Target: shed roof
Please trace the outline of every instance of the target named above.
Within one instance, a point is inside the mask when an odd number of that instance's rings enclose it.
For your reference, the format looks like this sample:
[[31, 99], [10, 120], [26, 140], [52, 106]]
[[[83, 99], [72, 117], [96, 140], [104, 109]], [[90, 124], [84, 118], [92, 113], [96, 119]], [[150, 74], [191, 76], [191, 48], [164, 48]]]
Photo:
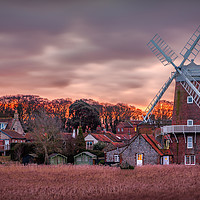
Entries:
[[66, 158], [67, 158], [67, 157], [61, 154], [57, 153], [51, 153], [53, 154], [49, 155], [49, 158], [54, 158], [52, 157], [60, 156]]
[[89, 152], [85, 152], [87, 151], [83, 152], [82, 152], [74, 156], [75, 157], [77, 157], [81, 155], [81, 154], [85, 154], [92, 158], [96, 159], [97, 157], [97, 156]]

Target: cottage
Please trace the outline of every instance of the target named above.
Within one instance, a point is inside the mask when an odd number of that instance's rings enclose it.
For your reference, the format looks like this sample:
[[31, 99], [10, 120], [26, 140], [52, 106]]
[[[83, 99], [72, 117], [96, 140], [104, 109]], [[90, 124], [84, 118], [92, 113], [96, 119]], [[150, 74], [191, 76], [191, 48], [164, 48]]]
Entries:
[[120, 163], [120, 154], [126, 147], [127, 146], [116, 147], [109, 145], [109, 148], [108, 146], [105, 152], [105, 164], [112, 165], [110, 164]]
[[83, 152], [81, 153], [80, 153], [74, 156], [74, 164], [79, 165], [94, 165], [95, 163], [96, 158], [97, 160], [97, 156], [89, 152]]
[[116, 133], [119, 134], [136, 134], [137, 132], [137, 125], [141, 123], [143, 121], [132, 120], [131, 121], [127, 121], [121, 122], [116, 126]]
[[157, 164], [170, 164], [172, 161], [172, 154], [170, 150], [166, 150], [162, 148], [160, 143], [156, 141], [156, 140], [153, 135], [141, 134], [139, 134], [133, 138], [129, 145], [128, 144], [120, 154], [120, 163], [122, 164], [127, 163], [132, 166], [138, 166], [150, 164], [152, 165]]
[[96, 144], [99, 142], [110, 143], [111, 141], [109, 138], [102, 134], [98, 134], [90, 133], [83, 139], [85, 139], [86, 145], [86, 149], [92, 150], [95, 143]]
[[112, 143], [113, 144], [120, 143], [122, 145], [127, 144], [134, 135], [124, 134], [115, 134], [111, 132], [107, 131], [106, 132], [98, 133], [99, 134], [94, 133], [90, 133], [85, 136], [86, 148], [92, 150], [95, 143], [102, 142], [108, 145], [108, 144]]
[[22, 135], [24, 135], [25, 134], [19, 119], [17, 109], [14, 114], [14, 118], [0, 118], [0, 129], [3, 130], [13, 130]]
[[0, 154], [4, 153], [5, 156], [6, 152], [6, 151], [10, 150], [10, 144], [13, 143], [21, 143], [26, 142], [26, 138], [22, 135], [16, 132], [17, 131], [9, 130], [0, 130]]
[[54, 153], [50, 155], [49, 158], [49, 162], [51, 165], [66, 164], [67, 164], [67, 157], [61, 154], [57, 153]]

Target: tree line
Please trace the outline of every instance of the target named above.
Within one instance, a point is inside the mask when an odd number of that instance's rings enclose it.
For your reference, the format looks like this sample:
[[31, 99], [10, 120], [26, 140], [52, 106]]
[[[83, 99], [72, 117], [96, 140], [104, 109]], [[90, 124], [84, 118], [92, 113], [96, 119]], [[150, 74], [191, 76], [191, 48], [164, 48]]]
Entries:
[[[118, 123], [121, 121], [130, 120], [142, 120], [143, 111], [135, 106], [121, 103], [115, 104], [104, 103], [100, 103], [91, 99], [85, 99], [77, 100], [73, 102], [71, 98], [50, 100], [33, 95], [18, 95], [14, 96], [6, 96], [0, 97], [0, 117], [12, 117], [17, 108], [19, 114], [19, 118], [25, 131], [25, 132], [29, 132], [29, 123], [33, 114], [38, 111], [43, 109], [48, 113], [60, 119], [61, 123], [61, 130], [71, 132], [73, 128], [77, 128], [81, 124], [83, 131], [90, 129], [90, 131], [95, 130], [96, 126], [100, 124], [104, 124], [106, 130], [112, 130], [114, 133]], [[161, 100], [157, 105], [154, 110], [152, 114], [152, 119], [159, 121], [166, 120], [170, 120], [172, 116], [173, 109], [173, 105], [170, 101]], [[88, 123], [91, 122], [91, 124]]]

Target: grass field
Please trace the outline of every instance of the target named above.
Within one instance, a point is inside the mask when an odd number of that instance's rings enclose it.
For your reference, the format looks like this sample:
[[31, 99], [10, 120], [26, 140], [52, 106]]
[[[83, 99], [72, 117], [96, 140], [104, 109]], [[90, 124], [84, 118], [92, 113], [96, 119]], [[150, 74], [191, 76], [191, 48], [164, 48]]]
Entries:
[[6, 166], [0, 165], [0, 199], [30, 199], [28, 200], [37, 199], [70, 199], [76, 200], [79, 199], [100, 199], [104, 200], [115, 199], [176, 199], [200, 199], [200, 166], [180, 166], [176, 165], [164, 166], [148, 166], [138, 167], [133, 170], [122, 170], [118, 168], [114, 168], [101, 166], [38, 166], [34, 165], [26, 166], [16, 165]]

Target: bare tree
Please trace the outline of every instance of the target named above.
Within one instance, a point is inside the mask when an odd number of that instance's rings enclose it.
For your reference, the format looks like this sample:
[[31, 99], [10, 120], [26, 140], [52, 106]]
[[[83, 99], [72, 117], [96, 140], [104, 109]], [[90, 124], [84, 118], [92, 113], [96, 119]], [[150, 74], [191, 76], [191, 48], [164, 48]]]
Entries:
[[33, 115], [31, 121], [31, 127], [32, 133], [37, 144], [37, 150], [44, 153], [44, 163], [47, 164], [49, 163], [48, 154], [51, 152], [56, 152], [60, 151], [60, 147], [62, 142], [60, 136], [61, 124], [60, 119], [52, 115], [47, 114], [45, 111], [40, 111], [34, 114]]

